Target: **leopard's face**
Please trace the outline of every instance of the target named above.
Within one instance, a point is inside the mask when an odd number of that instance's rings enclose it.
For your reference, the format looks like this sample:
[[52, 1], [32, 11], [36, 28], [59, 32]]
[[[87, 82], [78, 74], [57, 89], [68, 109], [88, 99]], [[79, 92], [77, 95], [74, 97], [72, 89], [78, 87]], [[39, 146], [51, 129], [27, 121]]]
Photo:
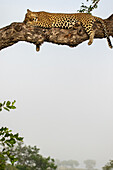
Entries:
[[47, 26], [45, 25], [49, 24], [49, 20], [47, 15], [46, 12], [32, 12], [29, 10], [27, 10], [27, 13], [24, 20], [24, 23], [30, 25], [37, 26], [41, 26], [39, 27], [43, 26]]
[[37, 15], [29, 10], [27, 10], [27, 13], [24, 20], [25, 25], [27, 23], [29, 25], [34, 25], [38, 20], [38, 19]]

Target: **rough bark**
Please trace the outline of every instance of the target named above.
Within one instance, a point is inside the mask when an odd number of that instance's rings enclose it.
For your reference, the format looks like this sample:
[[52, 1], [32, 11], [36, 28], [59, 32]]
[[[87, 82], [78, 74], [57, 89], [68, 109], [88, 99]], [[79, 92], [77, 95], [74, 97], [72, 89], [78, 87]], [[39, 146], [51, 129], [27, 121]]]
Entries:
[[[74, 30], [70, 29], [66, 29], [56, 28], [46, 29], [32, 26], [28, 26], [23, 23], [19, 23], [15, 22], [10, 25], [0, 29], [0, 50], [1, 50], [16, 43], [20, 41], [24, 41], [35, 44], [36, 46], [36, 50], [39, 51], [40, 47], [41, 44], [45, 42], [49, 42], [57, 44], [67, 45], [71, 47], [75, 47], [81, 43], [87, 40], [88, 40], [88, 36], [83, 27], [82, 26], [77, 24]], [[95, 22], [94, 27], [95, 31], [96, 30], [95, 34], [95, 38], [105, 38], [105, 37], [102, 26], [101, 25], [99, 22]], [[106, 24], [108, 32], [108, 35], [113, 37], [113, 13], [109, 18], [104, 20]]]

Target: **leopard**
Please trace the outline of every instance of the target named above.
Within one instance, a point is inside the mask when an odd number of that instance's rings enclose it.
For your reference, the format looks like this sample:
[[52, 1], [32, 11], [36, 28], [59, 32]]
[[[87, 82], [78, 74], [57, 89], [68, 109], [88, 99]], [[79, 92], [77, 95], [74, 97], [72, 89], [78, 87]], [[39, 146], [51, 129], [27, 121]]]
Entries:
[[88, 34], [89, 38], [88, 46], [89, 44], [90, 46], [93, 42], [94, 37], [95, 35], [96, 29], [93, 28], [95, 22], [100, 22], [102, 27], [106, 38], [109, 46], [111, 48], [113, 48], [111, 41], [108, 35], [108, 31], [107, 30], [106, 25], [103, 19], [100, 18], [92, 15], [88, 13], [53, 13], [42, 11], [37, 12], [33, 12], [28, 9], [27, 8], [27, 12], [25, 16], [24, 22], [25, 24], [39, 27], [44, 28], [54, 28], [71, 29], [75, 29], [75, 25], [78, 23], [79, 24], [84, 28], [86, 33]]

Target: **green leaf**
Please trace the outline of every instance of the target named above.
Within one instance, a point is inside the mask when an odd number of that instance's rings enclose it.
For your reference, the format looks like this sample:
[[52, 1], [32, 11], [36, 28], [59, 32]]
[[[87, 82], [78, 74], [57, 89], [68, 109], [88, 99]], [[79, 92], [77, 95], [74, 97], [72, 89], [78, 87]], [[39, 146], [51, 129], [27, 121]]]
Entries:
[[5, 141], [5, 139], [3, 136], [2, 140], [1, 138], [0, 141], [3, 141], [1, 142]]
[[3, 107], [5, 110], [10, 111], [7, 107]]
[[54, 162], [56, 161], [52, 158], [51, 161]]
[[7, 108], [12, 109], [16, 109], [16, 107], [14, 106], [7, 106]]
[[6, 106], [10, 106], [11, 102], [9, 101], [7, 101]]
[[13, 136], [17, 139], [18, 139], [19, 134], [18, 133]]
[[9, 141], [10, 144], [13, 145], [17, 142], [16, 141], [14, 138], [11, 138]]
[[11, 108], [12, 109], [16, 109], [16, 107], [12, 105]]
[[0, 130], [1, 131], [5, 130], [4, 129], [3, 126]]
[[18, 137], [17, 140], [19, 141], [23, 141], [23, 137]]
[[7, 106], [7, 108], [11, 109], [11, 106]]
[[6, 102], [5, 100], [2, 105], [4, 106]]
[[6, 132], [5, 136], [3, 137], [9, 137], [10, 135], [10, 134]]
[[7, 146], [11, 148], [11, 144], [7, 141], [4, 142], [8, 145]]
[[7, 154], [9, 156], [10, 155], [10, 151], [9, 150], [3, 153]]
[[5, 149], [7, 148], [3, 148], [2, 152], [5, 152]]
[[12, 105], [14, 105], [16, 101], [15, 99], [12, 103]]

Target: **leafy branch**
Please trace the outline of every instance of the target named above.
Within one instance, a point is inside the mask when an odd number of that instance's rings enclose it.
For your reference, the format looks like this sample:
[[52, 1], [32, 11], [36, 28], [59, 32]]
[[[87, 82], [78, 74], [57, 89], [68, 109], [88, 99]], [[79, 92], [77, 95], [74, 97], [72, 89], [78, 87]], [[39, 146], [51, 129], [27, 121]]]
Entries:
[[[91, 0], [92, 2], [92, 4], [88, 6], [83, 3], [82, 4], [80, 8], [81, 9], [77, 11], [79, 12], [86, 13], [90, 13], [90, 15], [92, 11], [98, 7], [98, 4], [100, 0]], [[85, 0], [88, 2], [90, 0]]]
[[8, 102], [4, 101], [3, 103], [0, 103], [0, 111], [2, 111], [4, 109], [8, 111], [10, 111], [12, 109], [16, 109], [16, 105], [15, 107], [14, 105], [16, 101], [15, 99], [13, 102], [7, 101]]
[[12, 130], [10, 130], [6, 127], [2, 127], [1, 129], [0, 127], [0, 143], [1, 147], [0, 150], [0, 154], [1, 152], [3, 156], [10, 161], [13, 166], [14, 164], [17, 160], [18, 159], [14, 157], [16, 156], [12, 154], [11, 155], [12, 147], [13, 149], [16, 143], [21, 141], [21, 142], [23, 141], [23, 137], [19, 137], [19, 134], [18, 133], [14, 134], [13, 135]]

